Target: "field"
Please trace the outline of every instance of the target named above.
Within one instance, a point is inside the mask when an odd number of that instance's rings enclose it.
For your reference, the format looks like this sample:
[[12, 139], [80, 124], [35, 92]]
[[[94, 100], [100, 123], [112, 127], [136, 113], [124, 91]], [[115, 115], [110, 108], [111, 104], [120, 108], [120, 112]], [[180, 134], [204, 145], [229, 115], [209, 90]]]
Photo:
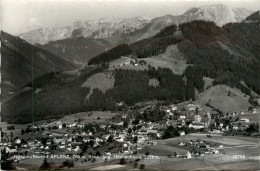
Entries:
[[[218, 85], [211, 87], [200, 94], [199, 93], [198, 98], [195, 103], [200, 105], [204, 105], [208, 103], [215, 108], [225, 113], [230, 112], [247, 111], [249, 106], [251, 106], [248, 101], [249, 97], [250, 96], [246, 95], [239, 90], [235, 88], [231, 88], [225, 85]], [[229, 97], [228, 94], [229, 90], [231, 92]]]
[[[210, 138], [207, 137], [206, 134], [192, 134], [181, 137], [178, 137], [164, 140], [160, 140], [157, 145], [147, 147], [141, 150], [140, 153], [144, 153], [148, 151], [152, 154], [160, 156], [161, 160], [155, 159], [154, 160], [148, 159], [140, 161], [145, 164], [148, 170], [156, 170], [160, 169], [165, 170], [220, 170], [228, 169], [237, 170], [254, 170], [259, 169], [259, 156], [260, 152], [259, 145], [259, 139], [255, 138], [247, 137], [240, 137], [228, 136], [214, 135]], [[188, 159], [168, 158], [167, 155], [177, 152], [177, 154], [184, 154], [188, 151], [182, 146], [177, 145], [180, 142], [187, 142], [191, 140], [196, 140], [198, 139], [205, 140], [213, 144], [221, 144], [225, 147], [219, 149], [220, 153], [216, 155], [212, 154], [205, 155], [204, 157], [199, 157]], [[233, 158], [233, 155], [245, 155], [245, 159], [237, 159]]]
[[258, 122], [260, 125], [260, 113], [252, 113], [254, 114], [249, 114], [239, 115], [240, 118], [248, 118], [250, 123], [254, 123]]

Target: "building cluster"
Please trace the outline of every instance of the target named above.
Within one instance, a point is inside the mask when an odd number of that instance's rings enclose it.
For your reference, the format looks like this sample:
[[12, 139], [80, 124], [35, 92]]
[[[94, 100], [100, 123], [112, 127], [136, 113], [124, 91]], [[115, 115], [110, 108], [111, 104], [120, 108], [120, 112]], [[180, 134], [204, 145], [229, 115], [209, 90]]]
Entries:
[[[102, 155], [106, 155], [112, 153], [119, 154], [134, 154], [143, 148], [148, 146], [157, 144], [157, 139], [162, 139], [165, 131], [169, 127], [178, 128], [178, 136], [183, 136], [188, 133], [187, 130], [200, 131], [206, 131], [212, 133], [222, 133], [231, 130], [242, 130], [247, 128], [249, 123], [249, 119], [245, 117], [237, 117], [244, 115], [241, 113], [234, 113], [224, 116], [213, 114], [208, 112], [204, 113], [199, 105], [189, 104], [185, 106], [167, 105], [169, 106], [159, 106], [159, 112], [163, 111], [165, 115], [164, 115], [162, 120], [156, 121], [139, 120], [135, 124], [136, 118], [134, 114], [130, 118], [128, 114], [119, 114], [119, 122], [109, 122], [93, 125], [95, 124], [88, 124], [81, 121], [77, 121], [70, 123], [65, 123], [58, 121], [36, 125], [31, 125], [21, 131], [22, 132], [20, 136], [16, 135], [11, 137], [7, 135], [3, 136], [0, 145], [1, 148], [6, 150], [11, 156], [19, 155], [26, 156], [30, 154], [39, 154], [43, 155], [60, 153], [71, 154], [80, 154], [85, 155], [84, 146], [86, 144], [97, 151], [100, 150]], [[187, 147], [188, 153], [184, 155], [178, 154], [173, 156], [179, 158], [188, 158], [196, 156], [200, 156], [209, 153], [219, 154], [218, 150], [222, 146], [215, 146], [208, 144], [208, 142], [197, 140], [179, 144], [181, 146]], [[156, 107], [154, 106], [148, 106], [145, 110], [152, 112]], [[116, 143], [117, 148], [109, 149], [109, 143]], [[138, 110], [137, 110], [139, 114], [144, 114], [144, 111]], [[28, 139], [24, 139], [25, 135], [30, 135]]]

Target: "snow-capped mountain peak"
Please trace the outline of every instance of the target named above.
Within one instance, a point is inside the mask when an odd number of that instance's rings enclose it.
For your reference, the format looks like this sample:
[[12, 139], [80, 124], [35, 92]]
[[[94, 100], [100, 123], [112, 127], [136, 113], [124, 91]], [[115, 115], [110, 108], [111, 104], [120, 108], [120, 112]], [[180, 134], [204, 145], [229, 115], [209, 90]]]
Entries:
[[138, 39], [146, 38], [152, 36], [157, 33], [163, 28], [170, 25], [175, 24], [179, 24], [196, 20], [200, 20], [213, 21], [219, 26], [232, 22], [239, 22], [243, 21], [246, 17], [252, 14], [253, 12], [246, 9], [237, 8], [235, 9], [230, 8], [222, 4], [215, 4], [217, 5], [204, 6], [197, 8], [193, 8], [180, 15], [174, 16], [169, 14], [164, 16], [152, 19], [146, 16], [139, 16], [132, 18], [122, 18], [108, 17], [97, 20], [76, 21], [70, 26], [65, 27], [61, 28], [50, 28], [34, 30], [20, 35], [21, 38], [27, 41], [32, 44], [38, 43], [41, 44], [45, 44], [50, 41], [54, 41], [68, 38], [78, 36], [82, 36], [96, 39], [107, 38], [123, 34], [131, 33], [140, 30], [145, 30], [144, 34], [138, 37]]

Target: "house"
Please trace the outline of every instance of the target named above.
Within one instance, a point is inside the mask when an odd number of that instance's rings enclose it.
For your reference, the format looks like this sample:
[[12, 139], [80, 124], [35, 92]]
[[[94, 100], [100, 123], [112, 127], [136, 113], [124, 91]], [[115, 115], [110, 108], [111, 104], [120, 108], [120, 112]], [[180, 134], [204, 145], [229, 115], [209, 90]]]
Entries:
[[186, 144], [182, 142], [179, 143], [180, 146], [184, 146]]
[[61, 149], [65, 149], [65, 145], [60, 145], [59, 148]]
[[147, 135], [148, 134], [147, 130], [142, 129], [137, 133], [140, 135]]
[[186, 154], [186, 158], [188, 159], [192, 158], [192, 156], [190, 152], [188, 151]]
[[115, 141], [119, 142], [123, 142], [124, 140], [124, 138], [122, 137], [115, 137], [115, 139], [114, 137]]
[[124, 119], [128, 118], [127, 117], [127, 114], [123, 114], [122, 117]]
[[238, 125], [234, 125], [233, 128], [233, 130], [238, 130], [239, 129]]
[[240, 122], [249, 122], [249, 119], [247, 118], [242, 118], [241, 117]]
[[185, 132], [183, 131], [179, 131], [180, 136], [184, 136], [185, 134]]
[[178, 110], [176, 109], [178, 108], [174, 105], [172, 105], [170, 106], [172, 111]]
[[179, 118], [181, 119], [185, 119], [187, 117], [184, 115], [180, 115]]
[[58, 124], [58, 129], [62, 129], [63, 127], [61, 123], [59, 126]]
[[149, 130], [148, 129], [147, 134], [157, 134], [158, 132], [158, 130], [157, 130], [151, 129], [153, 130]]
[[197, 107], [199, 109], [197, 110], [202, 110], [202, 109], [199, 105], [189, 104], [188, 104], [186, 108], [187, 109], [191, 111], [195, 111]]
[[215, 154], [219, 154], [219, 150], [214, 149], [212, 152]]
[[78, 152], [80, 150], [79, 146], [76, 146], [73, 150], [73, 151]]
[[84, 124], [78, 124], [77, 127], [82, 129], [86, 126]]
[[56, 144], [60, 143], [64, 141], [63, 137], [54, 137], [54, 139], [53, 139]]
[[21, 142], [21, 141], [18, 137], [15, 141], [15, 144], [20, 144]]
[[189, 126], [189, 128], [200, 129], [204, 128], [204, 125], [199, 123], [190, 123]]

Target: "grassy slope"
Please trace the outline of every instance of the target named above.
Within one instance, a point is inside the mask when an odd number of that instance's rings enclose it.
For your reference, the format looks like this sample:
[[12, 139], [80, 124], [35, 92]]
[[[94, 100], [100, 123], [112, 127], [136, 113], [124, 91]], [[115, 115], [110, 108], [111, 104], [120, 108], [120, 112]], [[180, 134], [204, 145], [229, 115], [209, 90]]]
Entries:
[[98, 89], [102, 91], [102, 93], [104, 93], [108, 90], [114, 87], [115, 78], [114, 77], [113, 72], [106, 72], [104, 73], [98, 73], [94, 75], [89, 78], [80, 86], [85, 87], [86, 87], [90, 88], [90, 92], [88, 94], [86, 98], [87, 100], [90, 97], [93, 92], [93, 90], [97, 88]]
[[160, 68], [167, 68], [171, 69], [173, 73], [180, 75], [183, 74], [183, 73], [187, 66], [185, 56], [181, 53], [176, 45], [172, 45], [168, 47], [167, 48], [165, 52], [158, 55], [152, 56], [148, 58], [143, 58], [142, 60], [146, 61], [147, 64], [142, 66], [134, 66], [131, 64], [129, 64], [132, 59], [127, 57], [122, 57], [118, 59], [111, 61], [109, 65], [110, 67], [110, 69], [117, 68], [135, 70], [143, 70], [148, 69], [148, 65], [155, 67], [157, 70], [160, 66]]
[[[228, 112], [240, 111], [244, 111], [247, 110], [250, 105], [248, 101], [249, 97], [250, 96], [246, 95], [239, 90], [235, 88], [231, 88], [225, 85], [218, 85], [211, 87], [200, 94], [198, 96], [198, 100], [197, 98], [196, 103], [203, 105], [205, 105], [209, 102], [210, 105], [219, 110], [225, 113]], [[228, 91], [232, 92], [231, 93], [230, 96], [228, 96]]]

